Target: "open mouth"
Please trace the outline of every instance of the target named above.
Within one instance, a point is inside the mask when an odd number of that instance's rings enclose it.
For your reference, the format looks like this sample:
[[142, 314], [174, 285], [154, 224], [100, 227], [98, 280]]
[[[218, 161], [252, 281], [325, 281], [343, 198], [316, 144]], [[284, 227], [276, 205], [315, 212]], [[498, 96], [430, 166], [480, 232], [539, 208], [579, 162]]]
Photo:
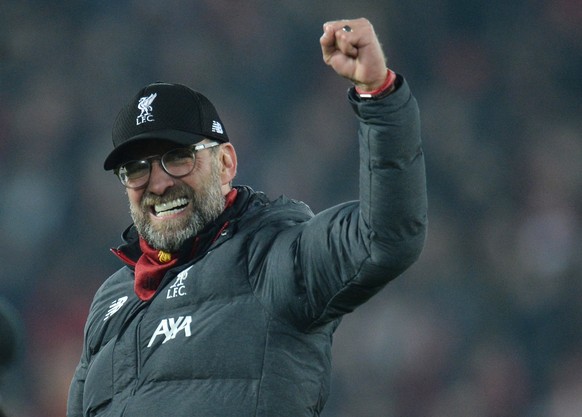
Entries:
[[184, 210], [188, 205], [190, 201], [186, 198], [177, 198], [179, 199], [172, 200], [164, 203], [153, 205], [153, 212], [156, 217], [164, 217], [172, 215], [180, 212]]

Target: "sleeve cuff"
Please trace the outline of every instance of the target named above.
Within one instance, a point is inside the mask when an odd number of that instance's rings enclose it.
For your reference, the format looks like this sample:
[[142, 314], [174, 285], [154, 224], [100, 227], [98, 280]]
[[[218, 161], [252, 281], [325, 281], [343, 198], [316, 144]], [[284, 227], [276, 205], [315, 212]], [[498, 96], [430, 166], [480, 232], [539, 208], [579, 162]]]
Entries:
[[377, 99], [385, 96], [389, 94], [394, 90], [396, 78], [397, 78], [396, 73], [390, 69], [387, 69], [387, 75], [385, 80], [383, 84], [378, 88], [372, 91], [365, 91], [357, 87], [354, 88], [360, 99]]

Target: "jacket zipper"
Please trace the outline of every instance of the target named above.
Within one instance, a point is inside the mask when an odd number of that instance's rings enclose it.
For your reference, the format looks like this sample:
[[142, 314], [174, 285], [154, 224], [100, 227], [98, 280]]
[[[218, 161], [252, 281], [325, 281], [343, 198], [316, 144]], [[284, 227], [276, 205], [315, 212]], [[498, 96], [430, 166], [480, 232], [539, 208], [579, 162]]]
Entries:
[[136, 380], [134, 386], [132, 390], [132, 396], [134, 395], [137, 388], [137, 385], [139, 381], [141, 373], [141, 354], [140, 343], [141, 323], [141, 319], [140, 322], [137, 327], [136, 332]]
[[[135, 370], [136, 368], [135, 381], [133, 387], [132, 387], [130, 396], [134, 396], [136, 392], [139, 382], [141, 374], [141, 354], [140, 343], [141, 327], [141, 323], [143, 318], [143, 314], [139, 319], [139, 321], [137, 324], [135, 334]], [[144, 309], [142, 307], [140, 310]]]

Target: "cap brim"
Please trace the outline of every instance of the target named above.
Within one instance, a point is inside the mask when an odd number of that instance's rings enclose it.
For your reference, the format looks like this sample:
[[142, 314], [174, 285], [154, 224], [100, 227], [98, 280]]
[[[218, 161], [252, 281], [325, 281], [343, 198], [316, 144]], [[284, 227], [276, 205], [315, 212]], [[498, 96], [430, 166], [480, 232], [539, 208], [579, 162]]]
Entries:
[[[140, 134], [130, 138], [118, 146], [109, 154], [105, 160], [104, 165], [104, 170], [111, 170], [123, 163], [126, 158], [126, 154], [128, 150], [135, 147], [136, 145], [154, 141], [158, 142], [168, 142], [180, 145], [192, 145], [206, 139], [204, 135], [199, 135], [188, 132], [173, 130], [158, 130]], [[222, 142], [223, 140], [218, 139]]]

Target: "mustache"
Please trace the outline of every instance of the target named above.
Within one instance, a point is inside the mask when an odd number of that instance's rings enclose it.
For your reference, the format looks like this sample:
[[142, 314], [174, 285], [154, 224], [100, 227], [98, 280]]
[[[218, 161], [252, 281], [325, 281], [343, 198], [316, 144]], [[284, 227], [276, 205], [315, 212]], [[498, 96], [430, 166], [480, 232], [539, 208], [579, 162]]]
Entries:
[[171, 188], [166, 191], [163, 195], [159, 195], [149, 192], [144, 193], [140, 205], [145, 208], [158, 204], [162, 204], [180, 198], [186, 198], [192, 200], [195, 198], [194, 191], [189, 187], [185, 185], [180, 185]]

